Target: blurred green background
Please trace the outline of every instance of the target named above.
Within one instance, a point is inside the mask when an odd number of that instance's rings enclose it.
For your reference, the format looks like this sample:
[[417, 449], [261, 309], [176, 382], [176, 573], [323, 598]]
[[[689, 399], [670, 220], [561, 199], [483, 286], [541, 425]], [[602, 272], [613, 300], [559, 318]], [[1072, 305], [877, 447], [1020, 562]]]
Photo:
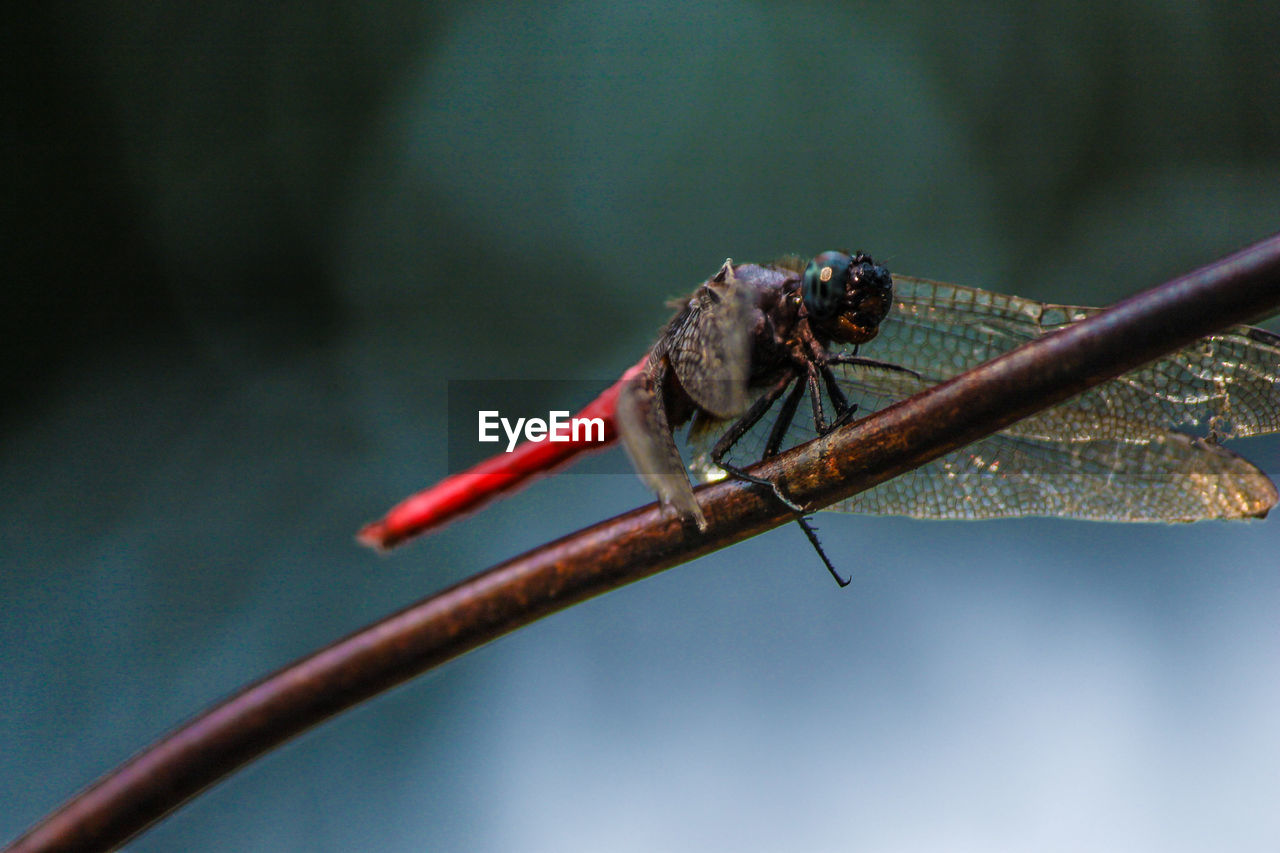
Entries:
[[[445, 474], [446, 381], [453, 379], [612, 379], [639, 357], [668, 315], [664, 299], [687, 292], [729, 256], [748, 261], [839, 247], [867, 250], [895, 271], [1065, 302], [1108, 303], [1276, 231], [1280, 221], [1280, 11], [1275, 3], [914, 4], [824, 3], [284, 4], [110, 3], [34, 6], [14, 15], [5, 39], [4, 286], [0, 290], [0, 585], [0, 836], [7, 839], [163, 732], [252, 679], [495, 561], [650, 499], [630, 475], [561, 476], [385, 559], [356, 547], [353, 531], [401, 497]], [[855, 584], [839, 592], [794, 529], [778, 531], [545, 620], [335, 720], [232, 777], [134, 842], [130, 850], [780, 850], [1275, 849], [1280, 840], [1279, 525], [1124, 526], [1041, 520], [967, 524], [823, 516], [822, 537]], [[1274, 442], [1234, 445], [1275, 474]]]

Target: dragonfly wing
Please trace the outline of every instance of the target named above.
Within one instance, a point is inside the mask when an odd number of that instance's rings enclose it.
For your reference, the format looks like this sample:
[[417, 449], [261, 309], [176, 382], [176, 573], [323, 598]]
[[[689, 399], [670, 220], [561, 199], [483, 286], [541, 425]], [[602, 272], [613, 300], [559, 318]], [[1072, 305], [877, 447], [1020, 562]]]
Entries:
[[[1149, 426], [1151, 438], [1169, 429], [1211, 431], [1221, 438], [1266, 434], [1280, 429], [1280, 338], [1261, 329], [1239, 326], [1206, 338], [1111, 381], [1092, 388], [1067, 403], [1078, 426], [1072, 432], [1076, 440], [1106, 437], [1129, 440]], [[1098, 313], [1103, 309], [1049, 304], [976, 289], [906, 277], [895, 277], [895, 306], [874, 343], [875, 357], [913, 369], [934, 384], [1046, 333]], [[1047, 438], [1060, 440], [1067, 437], [1057, 432]]]
[[663, 404], [661, 390], [667, 368], [664, 360], [653, 361], [652, 357], [642, 374], [625, 385], [618, 398], [616, 409], [620, 437], [635, 470], [645, 484], [656, 493], [662, 504], [675, 507], [682, 516], [694, 520], [700, 529], [705, 529], [706, 521], [696, 500], [681, 457], [674, 442], [673, 431]]
[[[931, 518], [970, 519], [1041, 515], [1120, 521], [1186, 521], [1204, 518], [1235, 518], [1262, 515], [1276, 502], [1275, 487], [1255, 466], [1215, 444], [1215, 438], [1276, 432], [1280, 423], [1280, 338], [1258, 329], [1237, 327], [1198, 342], [833, 507], [837, 510]], [[847, 364], [834, 368], [841, 386], [863, 414], [874, 411], [1100, 309], [1044, 304], [1007, 295], [895, 276], [895, 307], [865, 354], [915, 370], [921, 376]], [[758, 460], [770, 419], [745, 437], [729, 460], [743, 466]], [[813, 437], [812, 423], [798, 417], [783, 445], [788, 448]], [[719, 470], [699, 453], [690, 468], [696, 478], [714, 478]], [[1197, 431], [1210, 440], [1197, 439], [1180, 431]], [[699, 435], [696, 451], [710, 445]]]
[[750, 336], [754, 326], [757, 309], [755, 289], [735, 275], [730, 263], [726, 261], [720, 272], [701, 286], [669, 326], [661, 344], [675, 374], [684, 389], [699, 406], [719, 417], [729, 417], [745, 411], [751, 400], [747, 389], [750, 366]]
[[1278, 500], [1274, 485], [1258, 468], [1225, 448], [1171, 431], [1164, 436], [1139, 444], [1105, 440], [1068, 443], [1019, 438], [1005, 433], [995, 434], [829, 508], [838, 511], [899, 515], [928, 519], [983, 519], [1034, 516], [1068, 517], [1087, 520], [1184, 522], [1206, 519], [1233, 519], [1263, 516]]

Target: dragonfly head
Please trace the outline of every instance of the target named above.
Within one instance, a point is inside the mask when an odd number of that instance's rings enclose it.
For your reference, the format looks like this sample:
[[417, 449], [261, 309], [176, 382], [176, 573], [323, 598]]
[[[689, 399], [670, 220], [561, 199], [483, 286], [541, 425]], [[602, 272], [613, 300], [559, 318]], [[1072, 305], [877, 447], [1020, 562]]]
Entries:
[[892, 279], [887, 269], [861, 253], [851, 254], [828, 250], [811, 259], [803, 274], [802, 287], [803, 300], [811, 323], [817, 333], [840, 343], [859, 344], [874, 338], [892, 303]]

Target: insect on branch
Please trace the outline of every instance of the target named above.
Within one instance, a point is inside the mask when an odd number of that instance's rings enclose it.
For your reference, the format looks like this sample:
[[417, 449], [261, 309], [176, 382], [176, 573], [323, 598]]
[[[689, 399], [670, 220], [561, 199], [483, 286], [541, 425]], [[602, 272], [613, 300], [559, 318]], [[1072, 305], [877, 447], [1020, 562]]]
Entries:
[[[765, 490], [732, 478], [700, 489], [697, 497], [708, 522], [706, 532], [651, 505], [596, 525], [512, 559], [396, 613], [256, 683], [157, 742], [67, 803], [6, 849], [11, 851], [102, 850], [121, 844], [213, 783], [298, 733], [389, 688], [543, 616], [788, 522], [796, 517]], [[779, 482], [794, 501], [814, 510], [871, 487], [1204, 336], [1274, 311], [1280, 304], [1280, 234], [1124, 302], [1107, 311], [1032, 342], [931, 389], [751, 469], [753, 474]]]

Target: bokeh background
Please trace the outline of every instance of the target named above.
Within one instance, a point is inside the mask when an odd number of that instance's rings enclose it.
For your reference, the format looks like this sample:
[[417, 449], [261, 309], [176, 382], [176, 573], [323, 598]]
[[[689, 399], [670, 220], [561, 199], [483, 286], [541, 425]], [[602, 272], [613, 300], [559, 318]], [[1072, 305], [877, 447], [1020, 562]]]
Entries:
[[[650, 499], [637, 480], [616, 474], [561, 476], [385, 559], [356, 547], [353, 532], [396, 500], [445, 474], [446, 382], [461, 379], [609, 380], [639, 357], [667, 316], [664, 299], [686, 292], [723, 261], [861, 247], [899, 271], [1064, 302], [1108, 303], [1280, 228], [1280, 15], [1274, 3], [1112, 3], [550, 3], [87, 3], [31, 5], [6, 26], [0, 442], [0, 836], [8, 838], [159, 735], [252, 679], [500, 559]], [[1043, 520], [970, 524], [824, 516], [821, 535], [856, 582], [838, 591], [795, 528], [779, 530], [544, 620], [338, 718], [233, 776], [132, 843], [130, 850], [1274, 850], [1280, 843], [1280, 522], [1131, 527]], [[1275, 444], [1234, 445], [1276, 474]]]

